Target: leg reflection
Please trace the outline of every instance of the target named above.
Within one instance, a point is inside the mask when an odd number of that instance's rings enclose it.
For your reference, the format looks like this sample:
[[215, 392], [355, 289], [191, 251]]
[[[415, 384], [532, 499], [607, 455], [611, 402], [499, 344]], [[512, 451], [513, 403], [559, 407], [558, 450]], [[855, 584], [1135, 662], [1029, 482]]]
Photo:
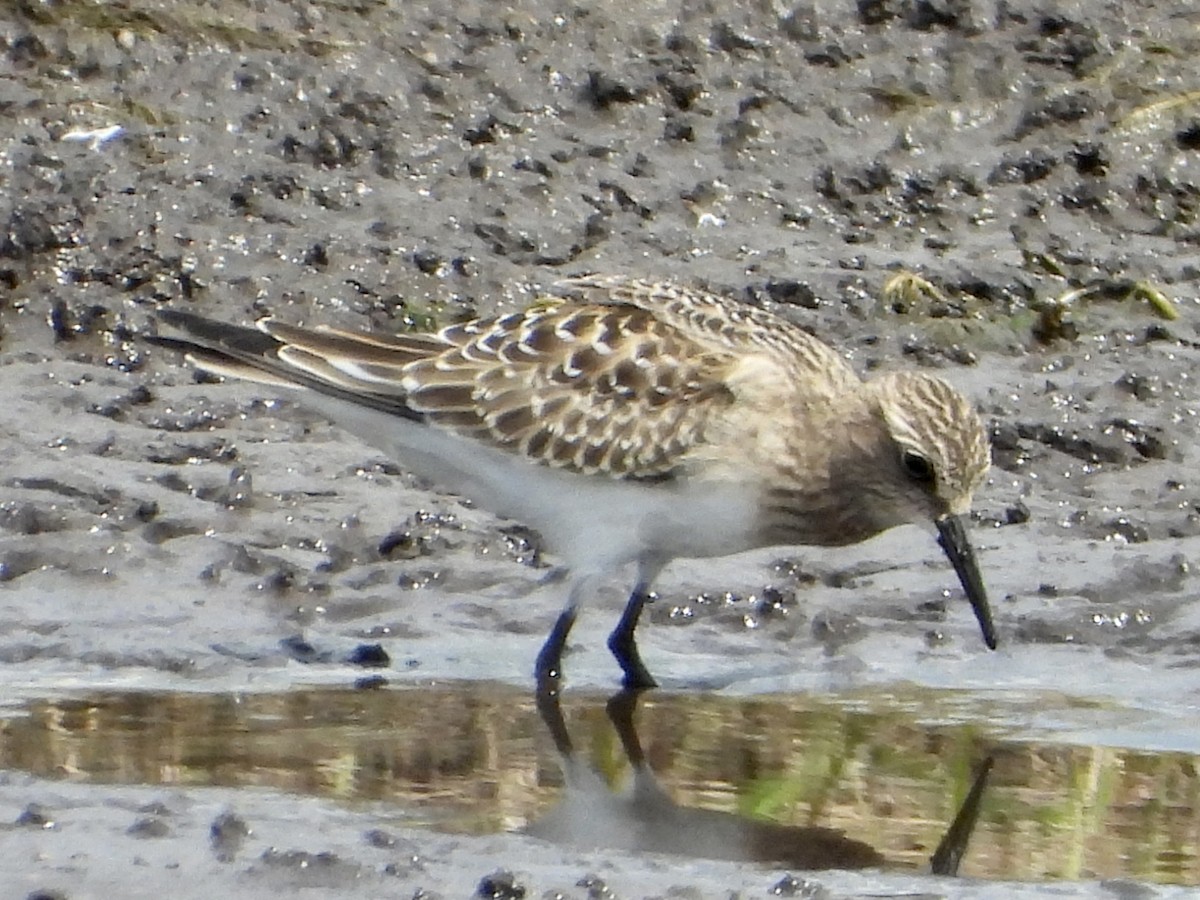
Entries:
[[989, 755], [979, 766], [971, 788], [961, 807], [930, 860], [930, 867], [933, 874], [949, 876], [957, 875], [960, 864], [976, 824], [986, 786], [994, 761]]
[[[876, 848], [837, 829], [818, 826], [781, 824], [677, 802], [657, 779], [648, 762], [636, 723], [639, 706], [645, 702], [650, 715], [662, 695], [624, 689], [607, 700], [605, 710], [631, 768], [623, 785], [614, 786], [600, 771], [578, 756], [557, 693], [538, 692], [537, 707], [556, 749], [564, 779], [564, 792], [559, 804], [526, 828], [529, 833], [566, 846], [666, 853], [690, 857], [775, 863], [807, 870], [907, 867], [901, 860], [889, 860]], [[963, 805], [947, 831], [929, 865], [936, 874], [955, 875], [976, 823], [991, 761], [983, 764]]]

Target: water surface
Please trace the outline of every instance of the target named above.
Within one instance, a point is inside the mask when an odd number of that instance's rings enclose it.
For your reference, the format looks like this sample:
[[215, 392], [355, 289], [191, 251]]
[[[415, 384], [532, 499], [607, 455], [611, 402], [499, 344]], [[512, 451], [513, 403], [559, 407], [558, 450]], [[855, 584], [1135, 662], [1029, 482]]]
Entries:
[[[982, 768], [990, 765], [975, 825], [958, 874], [975, 878], [1033, 880], [1120, 878], [1180, 884], [1200, 882], [1195, 820], [1198, 754], [1014, 738], [1004, 726], [982, 724], [997, 702], [982, 695], [914, 689], [907, 695], [725, 697], [718, 695], [654, 692], [636, 698], [566, 693], [559, 721], [528, 692], [489, 683], [460, 683], [400, 689], [290, 691], [278, 694], [90, 693], [33, 701], [5, 710], [0, 728], [0, 767], [46, 778], [108, 786], [117, 799], [123, 786], [258, 787], [378, 810], [382, 820], [452, 833], [486, 834], [520, 830], [560, 843], [829, 868], [873, 866], [924, 871]], [[1046, 695], [1038, 699], [1044, 713], [1080, 714], [1080, 702]]]

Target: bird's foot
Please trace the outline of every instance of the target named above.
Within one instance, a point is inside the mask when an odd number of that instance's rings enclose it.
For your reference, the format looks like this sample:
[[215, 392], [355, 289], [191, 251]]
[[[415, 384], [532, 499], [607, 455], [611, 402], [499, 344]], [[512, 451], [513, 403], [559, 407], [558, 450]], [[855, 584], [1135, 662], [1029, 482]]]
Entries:
[[633, 669], [626, 669], [622, 682], [623, 690], [634, 692], [659, 687], [658, 683], [640, 661]]

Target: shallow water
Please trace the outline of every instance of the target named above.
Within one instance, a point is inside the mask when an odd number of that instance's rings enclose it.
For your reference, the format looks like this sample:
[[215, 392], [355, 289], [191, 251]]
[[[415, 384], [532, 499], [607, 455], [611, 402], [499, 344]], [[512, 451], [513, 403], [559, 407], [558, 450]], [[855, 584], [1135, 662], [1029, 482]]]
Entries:
[[[561, 706], [564, 731], [556, 736], [529, 693], [490, 683], [462, 683], [398, 689], [290, 691], [282, 694], [90, 693], [29, 702], [5, 709], [0, 727], [0, 768], [48, 779], [113, 787], [113, 798], [123, 796], [120, 786], [265, 788], [377, 812], [381, 823], [479, 835], [520, 830], [560, 844], [658, 852], [699, 858], [742, 859], [815, 869], [873, 867], [927, 872], [929, 861], [986, 760], [991, 767], [959, 874], [967, 878], [1035, 881], [1126, 878], [1169, 885], [1200, 882], [1194, 816], [1200, 747], [1184, 753], [1024, 739], [987, 722], [997, 710], [987, 696], [916, 689], [905, 695], [732, 697], [654, 692], [630, 702], [634, 738], [620, 732], [622, 694], [607, 713], [603, 696], [568, 694]], [[1060, 696], [1029, 699], [1051, 716], [1057, 707], [1079, 713], [1079, 703]], [[630, 764], [629, 746], [643, 751], [646, 770]]]

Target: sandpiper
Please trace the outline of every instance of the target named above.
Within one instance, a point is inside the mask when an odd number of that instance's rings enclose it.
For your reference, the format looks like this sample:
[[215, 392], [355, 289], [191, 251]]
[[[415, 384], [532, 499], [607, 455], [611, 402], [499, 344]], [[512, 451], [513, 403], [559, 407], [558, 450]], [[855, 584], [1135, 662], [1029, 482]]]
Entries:
[[968, 400], [943, 380], [922, 372], [893, 372], [863, 381], [841, 355], [793, 323], [763, 310], [698, 289], [615, 277], [587, 276], [569, 279], [525, 311], [474, 320], [425, 334], [352, 333], [325, 327], [304, 328], [266, 317], [250, 329], [165, 309], [158, 316], [185, 337], [155, 337], [154, 343], [182, 351], [191, 365], [211, 373], [254, 380], [284, 392], [391, 455], [411, 470], [493, 511], [533, 526], [571, 572], [566, 602], [537, 658], [535, 674], [543, 692], [558, 689], [564, 646], [581, 604], [601, 579], [631, 562], [637, 570], [633, 590], [608, 643], [631, 690], [656, 686], [634, 642], [636, 625], [659, 571], [672, 559], [714, 557], [772, 545], [847, 546], [904, 523], [932, 522], [978, 619], [986, 646], [995, 649], [996, 635], [984, 587], [963, 520], [991, 462], [985, 428]]

